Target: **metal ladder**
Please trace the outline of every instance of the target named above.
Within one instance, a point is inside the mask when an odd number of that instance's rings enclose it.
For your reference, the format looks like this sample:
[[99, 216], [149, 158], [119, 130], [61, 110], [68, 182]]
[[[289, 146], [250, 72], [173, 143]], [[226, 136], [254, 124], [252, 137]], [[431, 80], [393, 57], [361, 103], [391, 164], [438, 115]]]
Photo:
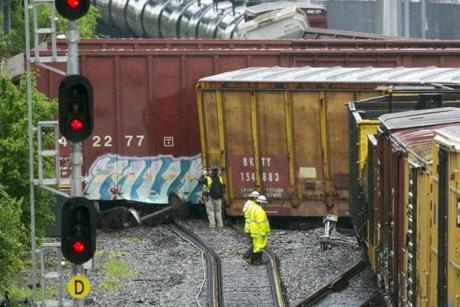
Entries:
[[[40, 121], [35, 128], [37, 135], [38, 155], [38, 178], [34, 179], [34, 184], [60, 195], [68, 196], [59, 190], [63, 183], [70, 184], [70, 178], [61, 178], [60, 156], [59, 145], [59, 130], [57, 121]], [[40, 258], [40, 273], [42, 297], [40, 307], [52, 307], [57, 306], [61, 307], [73, 305], [71, 300], [63, 300], [63, 259], [60, 241], [53, 243], [44, 243], [36, 251]], [[53, 271], [47, 272], [45, 255], [47, 250], [56, 250], [58, 260], [57, 271]], [[47, 289], [47, 285], [50, 280], [56, 281], [59, 285], [58, 300], [46, 300]], [[43, 166], [46, 158], [53, 158], [55, 166], [54, 178], [45, 178], [43, 170]], [[45, 144], [44, 139], [48, 135], [51, 137], [54, 148], [44, 148]], [[56, 188], [51, 187], [56, 185]]]
[[[70, 300], [64, 300], [63, 295], [64, 295], [63, 288], [63, 257], [61, 251], [61, 245], [59, 241], [54, 243], [42, 243], [41, 248], [36, 251], [40, 256], [40, 269], [42, 298], [40, 307], [59, 307], [72, 306], [73, 302]], [[58, 258], [58, 271], [51, 271], [47, 272], [46, 266], [45, 251], [48, 250], [56, 250]], [[57, 280], [59, 285], [58, 300], [46, 300], [46, 292], [48, 280]]]
[[[29, 25], [29, 10], [32, 10], [34, 43], [34, 50], [33, 55], [30, 49], [28, 27], [26, 27], [26, 40], [27, 78], [28, 90], [27, 101], [29, 113], [33, 114], [32, 99], [30, 94], [32, 81], [30, 70], [30, 64], [34, 64], [61, 75], [67, 75], [67, 73], [46, 63], [67, 62], [67, 56], [58, 56], [56, 28], [56, 9], [54, 4], [54, 0], [25, 0], [25, 24]], [[36, 283], [36, 255], [40, 256], [41, 287], [42, 295], [41, 306], [72, 306], [72, 301], [68, 302], [63, 300], [63, 295], [62, 256], [60, 247], [60, 243], [48, 243], [42, 244], [40, 248], [36, 250], [35, 243], [35, 219], [32, 214], [31, 222], [32, 236], [31, 234], [32, 256], [32, 264], [33, 302], [34, 306], [38, 305]], [[59, 187], [66, 181], [61, 178], [60, 170], [59, 141], [58, 125], [56, 121], [51, 121], [41, 122], [35, 127], [32, 126], [32, 117], [30, 114], [28, 127], [29, 135], [29, 147], [33, 140], [32, 132], [37, 132], [39, 152], [38, 157], [39, 171], [38, 178], [34, 176], [32, 179], [34, 185], [69, 198], [69, 195], [60, 191]], [[46, 272], [45, 263], [45, 250], [50, 249], [57, 249], [59, 259], [58, 272]], [[51, 279], [57, 279], [59, 283], [59, 299], [56, 301], [50, 300], [46, 301], [46, 290], [47, 282]], [[54, 157], [56, 165], [54, 178], [44, 178], [43, 165], [48, 157]], [[39, 8], [43, 5], [49, 6], [50, 18], [47, 26], [39, 28], [38, 19]], [[54, 129], [54, 149], [43, 148], [43, 143], [44, 129]], [[48, 46], [43, 47], [41, 41], [47, 38], [51, 38], [51, 54]], [[34, 191], [32, 187], [31, 192], [31, 213], [34, 209]], [[34, 153], [29, 152], [29, 163], [34, 164]], [[48, 53], [43, 55], [44, 50]], [[57, 185], [57, 188], [52, 187]]]
[[[38, 152], [38, 178], [34, 180], [34, 184], [43, 186], [55, 193], [62, 195], [61, 189], [63, 188], [70, 187], [70, 178], [62, 178], [61, 175], [60, 154], [60, 150], [59, 131], [58, 121], [42, 121], [38, 122], [36, 129], [37, 134]], [[45, 179], [43, 169], [44, 160], [46, 157], [50, 157], [54, 159], [55, 167], [54, 178], [46, 178]], [[53, 139], [54, 149], [49, 149], [43, 148], [44, 144], [43, 139], [48, 130], [52, 130], [51, 133], [53, 133]], [[56, 184], [59, 190], [54, 189], [48, 186], [52, 186]], [[68, 197], [65, 193], [63, 196]]]
[[[57, 50], [56, 19], [56, 9], [54, 4], [54, 0], [33, 0], [31, 3], [33, 20], [34, 36], [34, 56], [30, 57], [31, 62], [62, 75], [66, 75], [66, 73], [51, 66], [42, 63], [63, 62], [67, 62], [67, 56], [57, 56]], [[42, 5], [47, 5], [50, 9], [50, 17], [48, 26], [43, 28], [39, 28], [38, 19], [39, 7]], [[40, 54], [40, 51], [48, 51], [46, 46], [41, 43], [45, 41], [46, 37], [51, 37], [51, 56], [44, 56]]]

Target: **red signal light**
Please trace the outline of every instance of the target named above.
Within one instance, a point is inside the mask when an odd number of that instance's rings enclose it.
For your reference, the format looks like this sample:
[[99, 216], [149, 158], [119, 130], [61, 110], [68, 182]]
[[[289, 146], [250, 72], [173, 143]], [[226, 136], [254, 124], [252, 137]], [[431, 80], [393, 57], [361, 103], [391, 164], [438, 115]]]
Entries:
[[78, 131], [82, 129], [83, 127], [83, 123], [81, 119], [72, 119], [70, 122], [70, 128], [74, 131]]
[[75, 9], [79, 7], [80, 5], [80, 1], [78, 0], [66, 0], [66, 2], [67, 6], [73, 9]]
[[73, 252], [78, 253], [83, 253], [85, 250], [85, 246], [84, 242], [80, 241], [74, 241], [72, 244], [72, 248]]

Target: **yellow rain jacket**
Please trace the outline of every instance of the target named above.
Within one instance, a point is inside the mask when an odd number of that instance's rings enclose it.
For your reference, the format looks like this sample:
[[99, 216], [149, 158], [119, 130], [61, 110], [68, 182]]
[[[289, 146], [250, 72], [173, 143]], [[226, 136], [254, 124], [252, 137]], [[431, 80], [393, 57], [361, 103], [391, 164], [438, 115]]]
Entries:
[[268, 236], [270, 232], [270, 228], [267, 216], [264, 210], [261, 206], [256, 203], [250, 207], [250, 214], [249, 212], [250, 217], [249, 232], [253, 240], [253, 247], [254, 245], [253, 252], [255, 253], [260, 252], [266, 247], [268, 240]]
[[243, 212], [245, 220], [245, 224], [244, 229], [245, 233], [250, 233], [250, 226], [251, 218], [250, 220], [251, 209], [253, 205], [256, 205], [256, 202], [253, 200], [248, 200], [245, 204], [244, 203]]

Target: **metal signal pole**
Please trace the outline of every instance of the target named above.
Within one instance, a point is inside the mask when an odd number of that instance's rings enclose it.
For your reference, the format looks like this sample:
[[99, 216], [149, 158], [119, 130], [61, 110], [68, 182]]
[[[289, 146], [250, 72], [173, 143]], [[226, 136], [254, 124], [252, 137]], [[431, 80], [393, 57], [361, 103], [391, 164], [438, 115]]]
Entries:
[[[71, 197], [77, 197], [82, 195], [82, 182], [81, 178], [82, 170], [82, 153], [81, 142], [71, 142]], [[67, 35], [68, 51], [67, 75], [72, 75], [79, 74], [78, 48], [79, 34], [77, 27], [76, 20], [69, 20], [69, 27]], [[82, 265], [73, 264], [73, 273], [74, 275], [82, 273]], [[74, 299], [73, 304], [74, 307], [80, 307], [84, 306], [84, 299]]]
[[27, 91], [28, 117], [28, 135], [29, 157], [29, 172], [30, 180], [29, 184], [30, 194], [30, 217], [31, 223], [30, 227], [31, 235], [31, 254], [32, 258], [31, 261], [33, 298], [32, 296], [33, 305], [37, 301], [36, 292], [36, 259], [35, 254], [36, 250], [35, 233], [35, 198], [34, 175], [34, 157], [33, 134], [32, 109], [32, 83], [31, 68], [30, 45], [29, 15], [29, 4], [28, 0], [24, 0], [24, 12], [25, 34], [26, 56]]

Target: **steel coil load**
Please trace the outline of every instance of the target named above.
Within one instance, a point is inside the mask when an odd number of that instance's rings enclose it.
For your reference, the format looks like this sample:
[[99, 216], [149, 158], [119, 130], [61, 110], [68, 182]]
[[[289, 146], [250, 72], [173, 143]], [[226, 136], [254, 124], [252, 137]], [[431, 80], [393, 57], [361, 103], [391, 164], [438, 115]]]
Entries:
[[145, 7], [142, 16], [142, 22], [143, 28], [147, 37], [154, 38], [161, 38], [160, 33], [160, 21], [161, 15], [166, 6], [170, 4], [171, 0], [160, 0], [156, 1], [154, 0], [150, 0]]
[[[303, 7], [295, 2], [290, 2], [293, 9], [288, 12], [278, 6], [272, 6], [274, 10], [270, 11], [271, 6], [264, 5], [260, 10], [249, 9], [240, 2], [236, 3], [232, 1], [217, 2], [210, 0], [199, 1], [195, 0], [92, 0], [98, 8], [103, 22], [109, 27], [114, 26], [123, 33], [130, 36], [157, 38], [293, 38], [299, 38], [298, 34], [308, 27], [305, 15], [302, 11]], [[297, 28], [295, 35], [287, 35], [285, 30], [288, 26]], [[251, 20], [263, 18], [259, 24]], [[243, 26], [250, 22], [250, 27]], [[271, 16], [267, 20], [264, 16]]]
[[226, 15], [231, 14], [232, 10], [232, 4], [229, 2], [223, 2], [219, 4], [219, 8], [217, 11], [213, 9], [206, 12], [201, 19], [198, 25], [198, 29], [197, 31], [198, 37], [203, 38], [215, 38], [215, 34], [217, 25]]
[[180, 38], [195, 38], [199, 37], [197, 31], [198, 33], [198, 25], [201, 21], [201, 20], [208, 12], [213, 10], [212, 1], [208, 0], [200, 3], [196, 2], [191, 6], [187, 8], [187, 9], [184, 13], [179, 27], [180, 31]]
[[124, 0], [110, 0], [110, 10], [111, 20], [120, 31], [126, 32], [130, 33], [129, 28], [126, 22], [125, 13], [127, 7], [128, 1]]
[[138, 36], [141, 37], [145, 36], [145, 34], [142, 23], [142, 15], [148, 0], [129, 0], [126, 9], [126, 23], [132, 32]]
[[244, 22], [244, 13], [245, 9], [244, 7], [240, 7], [236, 9], [235, 10], [235, 14], [231, 13], [224, 16], [221, 20], [217, 26], [215, 33], [215, 37], [224, 38], [235, 38], [234, 34], [237, 29], [238, 29], [238, 25], [243, 22]]

